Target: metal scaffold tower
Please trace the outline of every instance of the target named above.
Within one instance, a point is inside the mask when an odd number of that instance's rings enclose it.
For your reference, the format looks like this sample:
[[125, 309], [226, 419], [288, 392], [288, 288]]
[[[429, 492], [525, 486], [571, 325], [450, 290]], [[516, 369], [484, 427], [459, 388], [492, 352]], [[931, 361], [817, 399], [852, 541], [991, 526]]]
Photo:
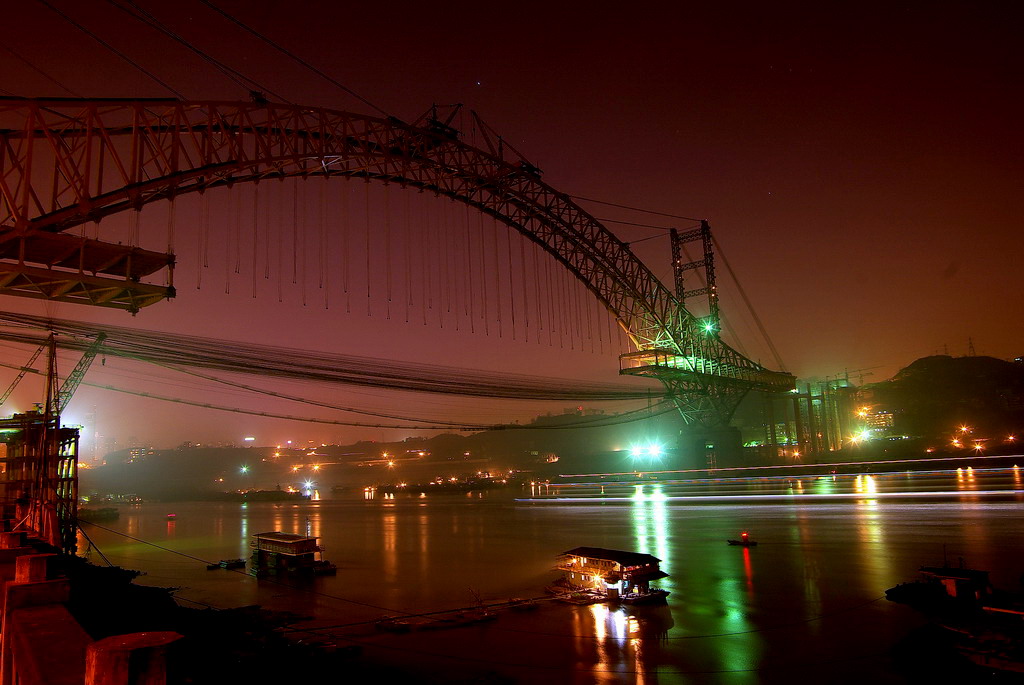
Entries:
[[62, 426], [60, 417], [95, 357], [105, 337], [101, 333], [88, 348], [75, 368], [62, 385], [58, 386], [55, 336], [51, 334], [46, 347], [48, 351], [45, 402], [36, 409], [0, 420], [0, 504], [4, 509], [4, 517], [17, 521], [17, 529], [26, 531], [64, 553], [74, 554], [77, 546], [77, 527], [79, 428]]

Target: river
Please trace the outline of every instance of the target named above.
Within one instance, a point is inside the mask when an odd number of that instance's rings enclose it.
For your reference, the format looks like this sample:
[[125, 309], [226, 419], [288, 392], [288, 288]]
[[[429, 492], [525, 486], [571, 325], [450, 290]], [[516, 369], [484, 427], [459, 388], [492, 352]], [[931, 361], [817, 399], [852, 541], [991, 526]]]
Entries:
[[[991, 571], [994, 585], [1017, 590], [1024, 571], [1024, 485], [1019, 467], [869, 475], [635, 483], [538, 488], [522, 493], [495, 492], [448, 495], [406, 494], [392, 498], [356, 493], [297, 504], [151, 503], [120, 507], [120, 519], [87, 529], [96, 548], [112, 563], [146, 572], [137, 582], [177, 588], [181, 603], [223, 607], [256, 604], [309, 616], [304, 627], [321, 629], [339, 644], [360, 644], [365, 659], [416, 670], [424, 676], [408, 682], [629, 683], [914, 683], [943, 664], [911, 645], [924, 621], [911, 609], [884, 600], [884, 589], [915, 577], [918, 566], [965, 563]], [[536, 612], [503, 612], [497, 621], [449, 630], [395, 634], [376, 632], [371, 622], [385, 614], [420, 613], [518, 597], [536, 597], [558, 575], [551, 570], [556, 555], [579, 545], [653, 553], [669, 576], [658, 584], [671, 593], [666, 606], [624, 608], [543, 603]], [[250, 535], [273, 530], [306, 533], [320, 537], [325, 557], [338, 565], [337, 575], [294, 586], [223, 570], [207, 571], [205, 562], [247, 556]], [[760, 543], [754, 549], [726, 545], [745, 529]]]

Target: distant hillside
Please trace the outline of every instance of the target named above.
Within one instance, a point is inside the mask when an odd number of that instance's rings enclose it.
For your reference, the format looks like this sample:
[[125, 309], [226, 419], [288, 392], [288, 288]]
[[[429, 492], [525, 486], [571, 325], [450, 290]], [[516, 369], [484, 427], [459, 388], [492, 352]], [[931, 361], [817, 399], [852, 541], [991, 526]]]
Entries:
[[896, 427], [908, 434], [929, 436], [952, 433], [956, 426], [965, 424], [972, 427], [975, 433], [994, 436], [1019, 431], [1024, 425], [1024, 365], [984, 356], [954, 357], [940, 355], [918, 359], [886, 381], [865, 386], [864, 395], [878, 408], [894, 412]]

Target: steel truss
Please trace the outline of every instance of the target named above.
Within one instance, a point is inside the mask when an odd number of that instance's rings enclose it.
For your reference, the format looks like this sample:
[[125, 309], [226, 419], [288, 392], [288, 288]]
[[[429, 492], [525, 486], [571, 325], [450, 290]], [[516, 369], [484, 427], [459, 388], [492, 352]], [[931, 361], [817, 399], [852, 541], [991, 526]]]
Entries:
[[[460, 201], [508, 225], [541, 246], [573, 274], [609, 309], [640, 351], [623, 356], [621, 373], [658, 378], [672, 391], [686, 421], [727, 422], [740, 398], [752, 388], [777, 391], [794, 387], [790, 374], [768, 370], [732, 349], [686, 309], [680, 297], [668, 290], [622, 241], [567, 196], [542, 182], [539, 170], [521, 158], [506, 159], [507, 146], [485, 134], [484, 149], [465, 144], [454, 129], [431, 118], [413, 125], [398, 120], [304, 106], [264, 103], [0, 98], [0, 261], [1, 268], [42, 268], [68, 280], [67, 292], [80, 292], [76, 300], [134, 309], [173, 294], [173, 289], [142, 283], [141, 278], [173, 266], [173, 256], [104, 244], [90, 246], [105, 253], [106, 260], [81, 260], [76, 272], [66, 261], [45, 260], [32, 265], [26, 257], [32, 244], [110, 215], [208, 188], [286, 177], [345, 176], [410, 186]], [[46, 290], [11, 292], [0, 270], [0, 293], [53, 297]], [[117, 297], [102, 289], [119, 286], [126, 290]]]

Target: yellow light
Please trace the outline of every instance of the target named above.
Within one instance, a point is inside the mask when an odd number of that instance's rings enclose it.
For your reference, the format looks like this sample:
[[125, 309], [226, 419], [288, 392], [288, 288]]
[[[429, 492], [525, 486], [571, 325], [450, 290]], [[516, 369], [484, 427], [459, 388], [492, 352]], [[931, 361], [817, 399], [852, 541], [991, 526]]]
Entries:
[[311, 468], [315, 471], [319, 471], [321, 467], [319, 464], [314, 464]]

